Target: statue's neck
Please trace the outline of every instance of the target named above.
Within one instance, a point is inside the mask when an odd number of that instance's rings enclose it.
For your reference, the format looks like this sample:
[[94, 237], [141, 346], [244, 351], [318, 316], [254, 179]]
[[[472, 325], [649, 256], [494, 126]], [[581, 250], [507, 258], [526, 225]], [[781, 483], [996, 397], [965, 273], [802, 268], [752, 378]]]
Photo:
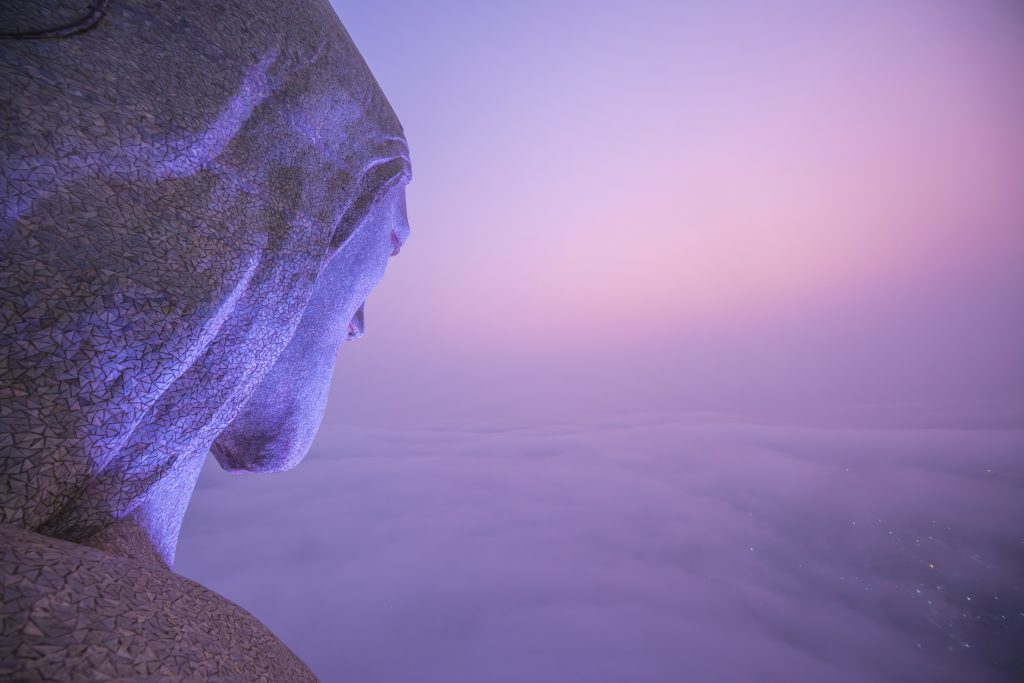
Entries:
[[205, 458], [199, 455], [180, 458], [151, 490], [143, 501], [133, 512], [86, 540], [83, 544], [114, 554], [160, 565], [169, 569], [173, 564], [181, 524]]

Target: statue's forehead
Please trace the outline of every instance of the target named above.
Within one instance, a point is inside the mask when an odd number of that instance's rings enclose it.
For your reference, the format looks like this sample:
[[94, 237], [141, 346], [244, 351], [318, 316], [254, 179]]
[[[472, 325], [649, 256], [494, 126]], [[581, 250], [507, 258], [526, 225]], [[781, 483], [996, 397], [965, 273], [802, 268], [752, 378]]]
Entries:
[[286, 128], [300, 136], [302, 144], [312, 147], [345, 165], [360, 169], [367, 161], [407, 154], [403, 130], [377, 83], [365, 68], [344, 62], [336, 50], [324, 50], [318, 63], [290, 74], [289, 79], [267, 102], [267, 133], [276, 128]]

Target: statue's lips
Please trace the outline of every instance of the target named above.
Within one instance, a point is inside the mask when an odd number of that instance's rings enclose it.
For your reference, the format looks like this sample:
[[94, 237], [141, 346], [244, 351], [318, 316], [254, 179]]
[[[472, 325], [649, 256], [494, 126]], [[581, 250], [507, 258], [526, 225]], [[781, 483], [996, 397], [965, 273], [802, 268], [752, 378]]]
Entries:
[[353, 341], [362, 337], [364, 333], [364, 311], [365, 303], [360, 305], [348, 326], [346, 341]]
[[391, 254], [391, 256], [397, 256], [399, 253], [403, 244], [403, 240], [399, 235], [397, 231], [391, 231], [391, 240], [393, 247]]

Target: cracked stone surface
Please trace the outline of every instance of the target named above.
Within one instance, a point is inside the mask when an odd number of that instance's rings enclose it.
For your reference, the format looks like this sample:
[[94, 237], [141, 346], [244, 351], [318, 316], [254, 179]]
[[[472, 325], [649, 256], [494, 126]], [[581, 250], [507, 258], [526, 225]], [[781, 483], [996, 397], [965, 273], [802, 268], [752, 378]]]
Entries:
[[5, 570], [2, 579], [3, 602], [0, 611], [0, 679], [7, 680], [107, 680], [111, 677], [135, 680], [298, 681], [316, 679], [303, 663], [248, 612], [192, 581], [153, 565], [10, 527], [0, 527], [0, 560]]
[[236, 680], [307, 680], [313, 674], [244, 610], [170, 571], [178, 530], [203, 460], [210, 451], [229, 470], [269, 471], [291, 467], [303, 456], [320, 422], [337, 347], [362, 333], [362, 304], [407, 233], [403, 188], [409, 177], [408, 150], [400, 124], [327, 0], [191, 2], [14, 0], [0, 4], [0, 500], [2, 607], [0, 677], [15, 680], [68, 680], [189, 676]]

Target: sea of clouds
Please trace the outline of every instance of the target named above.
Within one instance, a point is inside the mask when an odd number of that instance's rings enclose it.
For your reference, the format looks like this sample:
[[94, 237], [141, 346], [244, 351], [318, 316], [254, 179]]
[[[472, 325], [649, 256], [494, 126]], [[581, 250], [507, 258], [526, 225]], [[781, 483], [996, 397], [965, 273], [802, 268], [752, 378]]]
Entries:
[[325, 681], [448, 683], [659, 683], [742, 681], [886, 682], [891, 681], [1013, 681], [1024, 675], [1024, 504], [1024, 431], [1016, 420], [969, 426], [796, 426], [707, 415], [656, 414], [604, 419], [526, 429], [374, 429], [328, 426], [307, 460], [293, 471], [273, 476], [227, 475], [208, 462], [185, 522], [175, 569], [242, 605], [266, 623]]

